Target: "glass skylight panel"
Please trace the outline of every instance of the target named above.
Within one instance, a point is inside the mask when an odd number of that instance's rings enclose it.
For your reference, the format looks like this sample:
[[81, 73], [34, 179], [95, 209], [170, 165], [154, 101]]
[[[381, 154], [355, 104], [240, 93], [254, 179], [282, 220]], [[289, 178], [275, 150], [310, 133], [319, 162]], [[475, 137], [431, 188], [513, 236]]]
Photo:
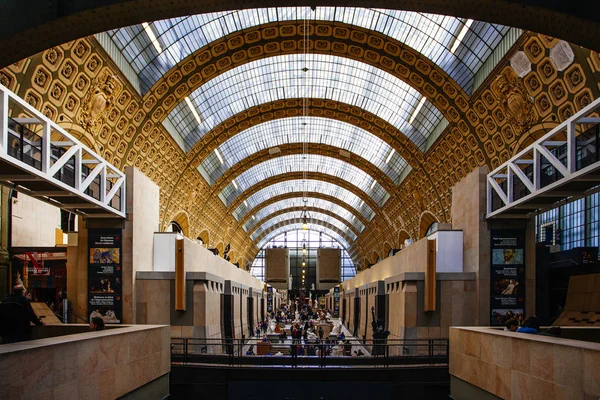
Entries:
[[209, 154], [199, 166], [210, 179], [209, 184], [214, 184], [229, 168], [255, 153], [262, 150], [290, 143], [308, 143], [325, 144], [343, 149], [367, 160], [376, 166], [396, 183], [407, 164], [405, 160], [397, 153], [388, 162], [387, 157], [393, 149], [388, 144], [379, 138], [363, 129], [348, 123], [332, 119], [313, 117], [294, 117], [270, 121], [254, 126], [229, 139], [217, 148], [225, 162], [220, 162], [214, 153]]
[[317, 7], [314, 12], [308, 7], [283, 7], [279, 8], [239, 10], [203, 14], [169, 19], [149, 23], [163, 51], [158, 53], [140, 24], [107, 32], [140, 77], [143, 94], [159, 80], [161, 76], [173, 66], [200, 48], [231, 33], [247, 28], [276, 21], [301, 20], [305, 18], [341, 22], [379, 32], [405, 43], [436, 63], [470, 93], [475, 74], [508, 30], [505, 26], [475, 21], [454, 54], [450, 51], [466, 20], [448, 16], [393, 10], [332, 7]]
[[[362, 108], [387, 121], [401, 131], [420, 148], [424, 151], [427, 137], [443, 118], [442, 114], [427, 100], [412, 123], [408, 122], [417, 106], [422, 99], [422, 95], [408, 84], [379, 68], [357, 61], [332, 55], [310, 54], [291, 54], [260, 59], [237, 67], [220, 74], [194, 91], [189, 98], [203, 121], [199, 125], [186, 102], [180, 102], [168, 116], [189, 149], [214, 127], [227, 119], [248, 108], [277, 100], [306, 97], [338, 101]], [[308, 71], [302, 72], [305, 67]]]
[[362, 232], [365, 226], [351, 212], [335, 203], [323, 199], [315, 198], [307, 198], [306, 204], [301, 197], [296, 197], [279, 201], [263, 208], [254, 214], [255, 219], [251, 218], [244, 224], [244, 228], [247, 232], [260, 221], [270, 215], [278, 211], [294, 207], [303, 207], [305, 204], [307, 208], [313, 208], [326, 210], [337, 215], [344, 220], [350, 223], [360, 232]]
[[[277, 228], [263, 237], [257, 245], [257, 247], [262, 249], [265, 245], [267, 243], [277, 236], [285, 232], [287, 232], [301, 229], [301, 223], [296, 223]], [[326, 227], [318, 225], [312, 224], [310, 227], [310, 231], [321, 232], [329, 236], [339, 243], [344, 249], [349, 249], [350, 246], [346, 240], [336, 232]]]
[[296, 154], [270, 159], [250, 168], [235, 178], [238, 188], [232, 182], [226, 186], [220, 194], [226, 201], [226, 206], [231, 205], [239, 195], [249, 188], [264, 180], [276, 175], [293, 172], [318, 172], [337, 177], [350, 183], [369, 195], [381, 207], [389, 197], [389, 193], [377, 182], [373, 185], [374, 178], [361, 169], [339, 159], [313, 154]]
[[234, 217], [239, 221], [247, 212], [268, 200], [277, 196], [296, 192], [300, 194], [305, 191], [308, 192], [314, 192], [334, 197], [354, 208], [370, 222], [376, 213], [358, 197], [353, 193], [332, 183], [308, 179], [304, 182], [301, 180], [292, 180], [277, 183], [268, 187], [264, 188], [245, 199], [247, 205], [243, 203], [239, 205], [233, 213]]
[[[267, 230], [273, 226], [286, 221], [292, 221], [302, 223], [301, 218], [301, 212], [299, 211], [282, 214], [274, 217], [267, 221], [252, 233], [250, 237], [253, 241]], [[343, 223], [337, 219], [325, 214], [314, 212], [309, 212], [310, 216], [309, 220], [309, 224], [315, 224], [314, 221], [322, 221], [334, 226], [344, 233], [353, 240], [356, 240], [356, 234]]]

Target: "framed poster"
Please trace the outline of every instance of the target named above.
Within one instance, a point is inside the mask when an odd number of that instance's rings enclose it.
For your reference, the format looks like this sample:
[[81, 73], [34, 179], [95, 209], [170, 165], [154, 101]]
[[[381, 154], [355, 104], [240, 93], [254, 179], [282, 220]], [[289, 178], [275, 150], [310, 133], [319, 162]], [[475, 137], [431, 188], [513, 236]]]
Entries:
[[102, 317], [105, 323], [122, 324], [122, 267], [121, 263], [122, 249], [122, 229], [89, 229], [88, 234], [88, 316], [90, 320], [94, 317]]
[[334, 287], [333, 297], [334, 301], [333, 307], [334, 307], [333, 313], [333, 317], [338, 318], [339, 318], [340, 302], [340, 287], [339, 285]]
[[525, 230], [491, 230], [491, 263], [490, 280], [491, 286], [490, 290], [491, 326], [503, 326], [509, 319], [514, 318], [520, 322], [524, 321], [525, 309]]

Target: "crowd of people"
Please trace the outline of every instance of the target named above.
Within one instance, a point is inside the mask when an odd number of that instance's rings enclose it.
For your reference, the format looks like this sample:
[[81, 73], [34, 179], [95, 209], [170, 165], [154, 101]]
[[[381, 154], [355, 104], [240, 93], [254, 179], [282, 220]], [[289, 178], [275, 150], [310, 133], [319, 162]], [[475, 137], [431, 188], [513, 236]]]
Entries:
[[[363, 348], [353, 351], [353, 345], [343, 332], [341, 323], [334, 324], [331, 319], [331, 314], [329, 310], [323, 309], [316, 310], [305, 304], [294, 302], [290, 307], [283, 305], [258, 324], [254, 332], [257, 338], [262, 338], [261, 343], [271, 343], [276, 334], [280, 344], [288, 344], [291, 357], [300, 356], [364, 356]], [[245, 355], [254, 355], [254, 346], [250, 346]], [[288, 331], [283, 326], [289, 326]], [[331, 332], [325, 336], [325, 331]]]

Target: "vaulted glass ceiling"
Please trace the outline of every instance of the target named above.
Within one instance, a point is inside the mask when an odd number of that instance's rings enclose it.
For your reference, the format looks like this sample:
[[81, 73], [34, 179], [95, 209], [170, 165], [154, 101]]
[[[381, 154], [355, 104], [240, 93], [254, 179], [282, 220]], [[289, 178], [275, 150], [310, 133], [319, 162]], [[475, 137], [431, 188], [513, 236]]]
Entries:
[[[291, 220], [295, 223], [302, 223], [302, 219], [300, 210], [295, 212], [290, 212], [279, 215], [272, 218], [267, 221], [257, 229], [251, 233], [250, 238], [254, 240], [262, 235], [267, 230], [273, 226], [285, 221]], [[309, 212], [308, 222], [313, 222], [320, 221], [328, 223], [343, 232], [354, 241], [356, 238], [356, 234], [346, 225], [338, 219], [322, 213], [316, 212]]]
[[297, 197], [278, 201], [263, 208], [257, 212], [244, 224], [243, 228], [247, 232], [252, 228], [260, 221], [275, 212], [293, 207], [301, 207], [305, 205], [308, 208], [314, 208], [327, 210], [337, 215], [344, 220], [350, 222], [359, 232], [363, 232], [364, 226], [360, 220], [355, 217], [353, 213], [337, 204], [334, 203], [327, 200], [316, 198], [308, 198], [306, 204], [301, 197]]
[[191, 103], [182, 100], [171, 112], [168, 117], [177, 132], [182, 138], [188, 150], [213, 128], [228, 118], [251, 107], [282, 99], [306, 98], [329, 99], [359, 107], [376, 115], [390, 123], [401, 131], [424, 152], [427, 137], [444, 117], [429, 101], [424, 101], [423, 105], [415, 112], [423, 96], [408, 84], [379, 68], [350, 59], [331, 55], [315, 54], [292, 54], [264, 58], [242, 65], [216, 76], [193, 92], [188, 98]]
[[255, 153], [265, 149], [272, 148], [289, 143], [307, 143], [324, 144], [340, 148], [365, 159], [380, 169], [393, 181], [398, 184], [402, 172], [407, 165], [406, 161], [385, 142], [374, 135], [360, 128], [348, 123], [332, 119], [316, 117], [292, 117], [266, 122], [252, 127], [231, 138], [217, 148], [218, 155], [214, 152], [210, 153], [204, 160], [199, 167], [200, 172], [211, 185], [223, 175], [232, 166]]
[[[476, 21], [469, 26], [464, 19], [448, 16], [393, 10], [353, 8], [349, 7], [317, 7], [314, 12], [308, 7], [283, 7], [277, 8], [240, 10], [212, 13], [167, 19], [150, 23], [146, 28], [141, 24], [109, 31], [109, 35], [125, 57], [139, 77], [143, 94], [149, 90], [166, 72], [186, 57], [202, 47], [236, 31], [272, 22], [309, 19], [314, 20], [341, 22], [375, 31], [399, 40], [429, 58], [443, 69], [469, 93], [473, 83], [473, 77], [506, 33], [509, 28], [499, 25]], [[466, 23], [468, 29], [462, 33]]]
[[[270, 232], [258, 242], [257, 247], [260, 249], [273, 238], [282, 233], [291, 231], [296, 230], [301, 230], [301, 223], [295, 223], [280, 227]], [[322, 232], [328, 235], [340, 244], [345, 249], [349, 249], [349, 245], [346, 239], [345, 239], [340, 235], [336, 232], [324, 226], [319, 225], [315, 224], [310, 224], [310, 230], [317, 232]]]
[[[313, 154], [294, 154], [270, 159], [250, 168], [239, 175], [223, 189], [219, 196], [227, 206], [231, 205], [244, 191], [258, 183], [273, 176], [293, 172], [307, 172], [309, 177], [311, 172], [318, 172], [337, 177], [348, 182], [369, 195], [381, 207], [391, 195], [372, 177], [360, 168], [339, 159]], [[299, 185], [297, 191], [303, 191], [304, 185]]]
[[304, 189], [307, 192], [314, 192], [334, 197], [354, 208], [369, 221], [374, 217], [375, 213], [367, 204], [352, 192], [331, 183], [327, 182], [308, 179], [304, 182], [300, 179], [296, 179], [277, 183], [262, 189], [250, 196], [243, 202], [239, 205], [233, 213], [234, 217], [239, 221], [248, 211], [270, 199], [280, 195], [297, 192], [303, 193]]

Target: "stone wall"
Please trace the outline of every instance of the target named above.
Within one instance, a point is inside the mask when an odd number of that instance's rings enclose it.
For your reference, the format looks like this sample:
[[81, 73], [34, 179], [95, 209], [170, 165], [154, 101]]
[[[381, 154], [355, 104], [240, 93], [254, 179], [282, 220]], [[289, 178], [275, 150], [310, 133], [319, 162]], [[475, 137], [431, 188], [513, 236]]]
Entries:
[[169, 330], [168, 326], [126, 326], [119, 328], [29, 341], [24, 343], [8, 344], [0, 346], [0, 391], [4, 400], [21, 399], [39, 399], [52, 398], [68, 400], [73, 399], [113, 399], [124, 395], [170, 372], [170, 361]]
[[590, 399], [600, 397], [600, 344], [544, 336], [507, 332], [501, 329], [479, 328], [450, 328], [450, 373], [453, 379], [451, 393], [454, 398], [460, 398], [461, 384], [455, 384], [456, 379], [474, 386], [503, 399]]

